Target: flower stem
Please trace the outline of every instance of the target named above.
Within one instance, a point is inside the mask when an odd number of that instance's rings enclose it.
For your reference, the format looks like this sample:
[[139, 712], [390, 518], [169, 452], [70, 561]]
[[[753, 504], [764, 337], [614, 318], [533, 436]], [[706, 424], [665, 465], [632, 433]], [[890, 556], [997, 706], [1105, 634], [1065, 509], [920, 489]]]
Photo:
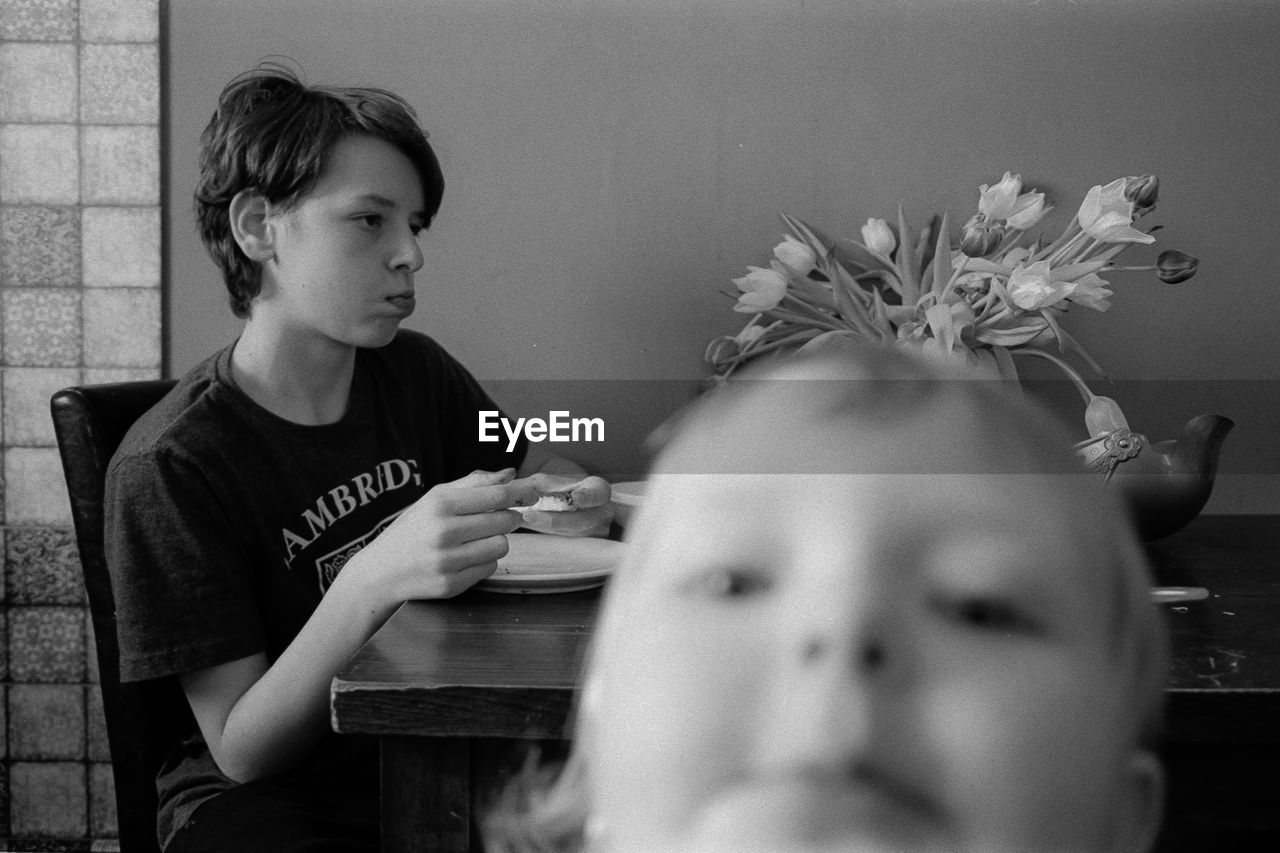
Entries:
[[1086, 405], [1093, 399], [1094, 395], [1077, 371], [1064, 360], [1045, 351], [1033, 348], [1012, 348], [1008, 350], [1011, 355], [1027, 355], [1039, 357], [1049, 361], [1061, 369], [1073, 383], [1081, 395], [1083, 400]]

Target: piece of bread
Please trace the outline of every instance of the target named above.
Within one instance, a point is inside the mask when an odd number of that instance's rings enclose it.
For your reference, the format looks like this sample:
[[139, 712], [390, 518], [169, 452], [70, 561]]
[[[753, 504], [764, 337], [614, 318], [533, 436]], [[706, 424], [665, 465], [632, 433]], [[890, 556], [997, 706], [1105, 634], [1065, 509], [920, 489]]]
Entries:
[[562, 512], [574, 509], [571, 489], [547, 493], [540, 496], [537, 502], [524, 509], [551, 512]]

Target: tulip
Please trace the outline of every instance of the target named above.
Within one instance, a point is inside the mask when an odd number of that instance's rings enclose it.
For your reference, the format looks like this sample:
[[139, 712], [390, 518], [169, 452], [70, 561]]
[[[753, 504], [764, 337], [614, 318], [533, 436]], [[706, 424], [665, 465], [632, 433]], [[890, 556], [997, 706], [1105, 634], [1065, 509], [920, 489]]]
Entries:
[[798, 277], [805, 277], [815, 268], [817, 261], [817, 255], [811, 247], [788, 234], [783, 241], [774, 248], [774, 255], [781, 264]]
[[861, 227], [861, 234], [864, 244], [869, 250], [890, 258], [897, 245], [896, 237], [892, 230], [884, 219], [869, 218], [866, 224]]
[[748, 345], [756, 341], [765, 334], [767, 328], [753, 323], [745, 327], [732, 339], [739, 347], [744, 348]]
[[1125, 197], [1133, 202], [1135, 218], [1151, 211], [1156, 205], [1158, 194], [1159, 182], [1157, 176], [1148, 174], [1140, 176], [1130, 176], [1125, 179]]
[[1077, 218], [1082, 230], [1091, 237], [1102, 242], [1129, 242], [1152, 243], [1155, 238], [1132, 227], [1134, 203], [1125, 196], [1125, 179], [1120, 178], [1104, 186], [1098, 185], [1089, 190], [1078, 211]]
[[1194, 276], [1198, 267], [1198, 258], [1177, 250], [1166, 250], [1159, 255], [1156, 262], [1157, 274], [1161, 281], [1172, 284], [1182, 282]]
[[1037, 192], [1020, 194], [1016, 199], [1013, 212], [1007, 217], [1006, 222], [1007, 227], [1020, 230], [1025, 230], [1032, 227], [1042, 219], [1053, 207], [1045, 205], [1045, 197], [1043, 193]]
[[721, 361], [737, 355], [740, 350], [734, 339], [726, 335], [722, 335], [709, 342], [704, 354], [704, 360], [713, 365], [717, 364]]
[[1006, 286], [1009, 299], [1017, 306], [1026, 310], [1036, 310], [1056, 304], [1066, 298], [1076, 286], [1071, 282], [1052, 281], [1049, 261], [1043, 260], [1027, 266], [1020, 266], [1012, 271]]
[[984, 184], [980, 188], [979, 213], [983, 215], [989, 220], [1005, 220], [1014, 213], [1016, 203], [1022, 187], [1020, 175], [1014, 175], [1006, 171], [1001, 181], [993, 187]]
[[986, 219], [984, 214], [980, 213], [970, 219], [963, 228], [960, 246], [962, 253], [968, 257], [975, 258], [983, 257], [996, 249], [1005, 236], [1005, 229], [1003, 224], [998, 221]]
[[748, 275], [731, 280], [743, 292], [733, 310], [742, 313], [761, 313], [775, 308], [783, 299], [787, 290], [787, 278], [777, 270], [748, 266]]

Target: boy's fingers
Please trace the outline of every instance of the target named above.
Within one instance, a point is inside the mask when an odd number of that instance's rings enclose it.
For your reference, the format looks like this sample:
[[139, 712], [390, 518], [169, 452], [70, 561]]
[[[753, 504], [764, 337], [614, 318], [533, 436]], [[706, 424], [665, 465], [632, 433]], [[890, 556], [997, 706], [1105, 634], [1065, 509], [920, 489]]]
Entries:
[[464, 476], [444, 485], [450, 487], [465, 488], [498, 484], [512, 481], [516, 472], [516, 468], [507, 468], [497, 471], [475, 470]]
[[462, 515], [487, 512], [530, 504], [537, 500], [537, 495], [526, 487], [508, 482], [477, 484], [466, 486], [456, 486], [450, 483], [450, 488], [441, 495], [442, 506], [451, 514]]
[[597, 507], [608, 503], [611, 496], [611, 487], [608, 481], [598, 476], [588, 476], [572, 486], [572, 504], [577, 507]]

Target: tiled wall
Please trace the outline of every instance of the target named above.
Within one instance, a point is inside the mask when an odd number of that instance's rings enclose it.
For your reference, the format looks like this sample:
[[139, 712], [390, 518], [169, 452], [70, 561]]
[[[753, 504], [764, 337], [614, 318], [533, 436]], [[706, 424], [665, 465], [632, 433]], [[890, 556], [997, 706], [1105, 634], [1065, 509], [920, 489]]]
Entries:
[[63, 480], [48, 412], [49, 395], [64, 385], [160, 376], [161, 367], [159, 57], [159, 0], [0, 0], [0, 409], [0, 452], [3, 456], [0, 605], [0, 849], [115, 849], [114, 805], [89, 624]]

